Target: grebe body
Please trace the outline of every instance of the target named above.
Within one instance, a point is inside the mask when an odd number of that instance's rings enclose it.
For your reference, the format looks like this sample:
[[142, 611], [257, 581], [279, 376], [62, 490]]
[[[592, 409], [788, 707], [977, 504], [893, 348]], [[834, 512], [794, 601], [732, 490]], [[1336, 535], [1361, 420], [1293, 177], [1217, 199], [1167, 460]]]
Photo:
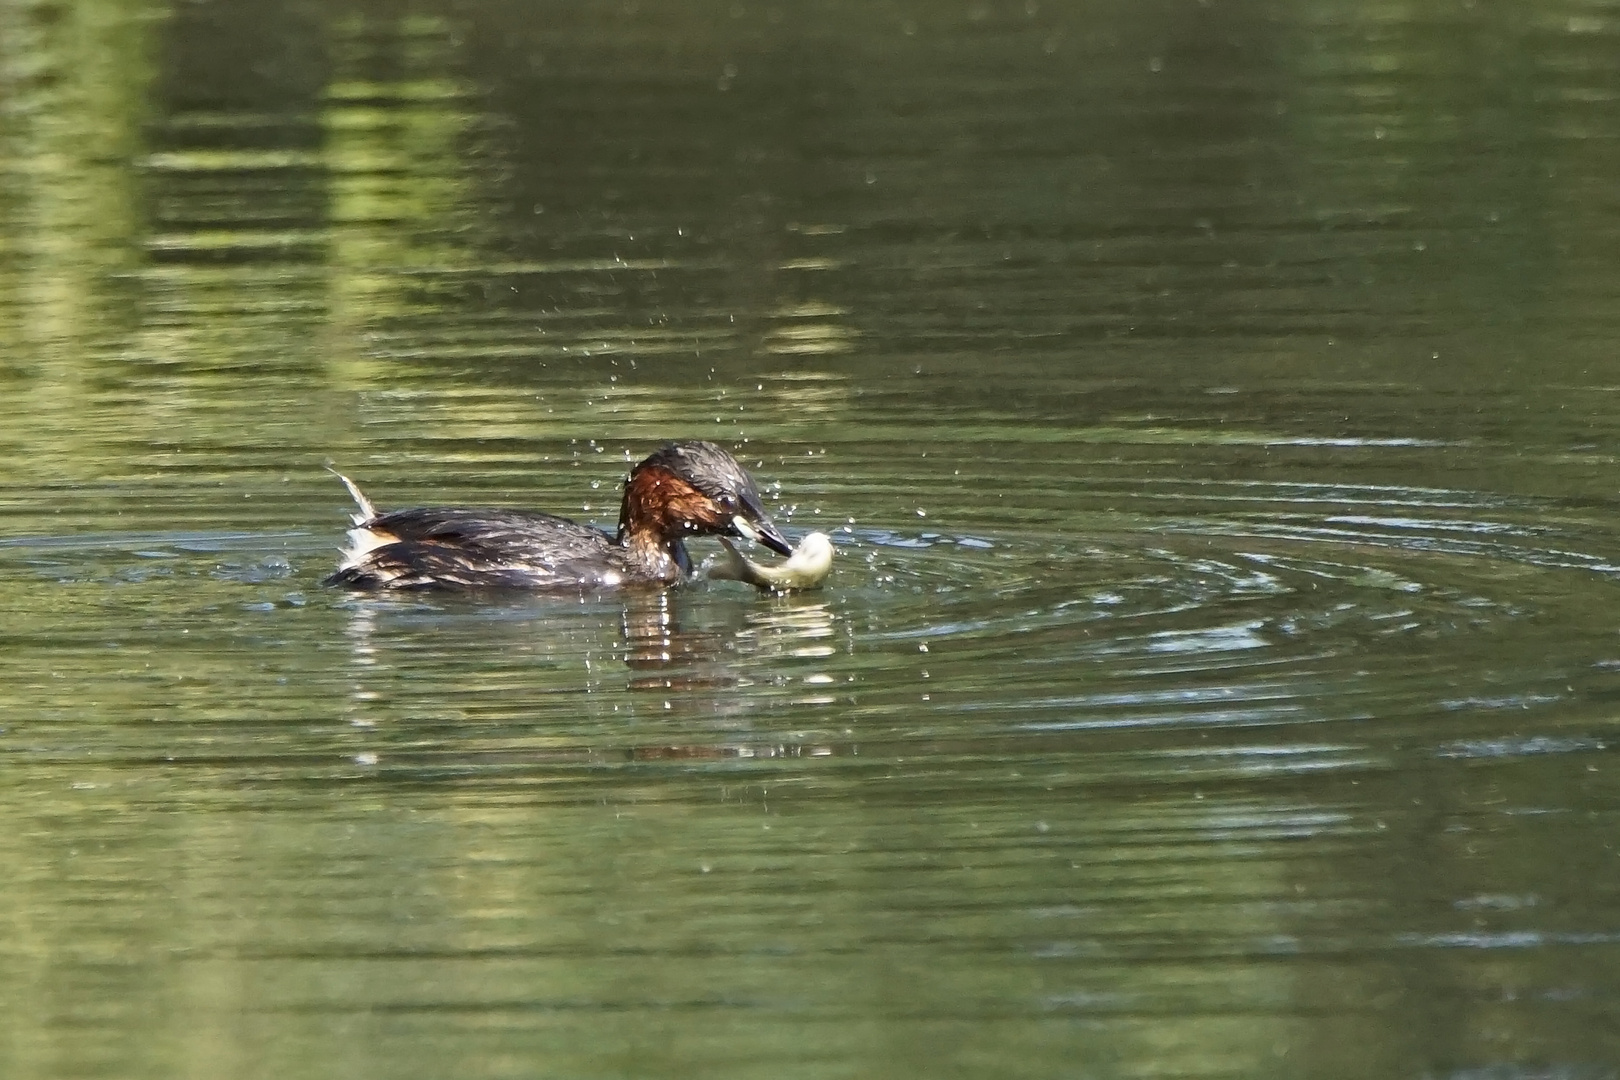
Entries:
[[763, 509], [754, 481], [728, 452], [706, 441], [668, 443], [636, 466], [625, 483], [618, 528], [614, 535], [552, 514], [509, 510], [432, 507], [379, 513], [354, 482], [339, 474], [358, 506], [340, 566], [324, 584], [369, 589], [451, 588], [588, 589], [674, 584], [693, 570], [683, 539], [694, 534], [749, 538], [787, 556], [793, 550]]

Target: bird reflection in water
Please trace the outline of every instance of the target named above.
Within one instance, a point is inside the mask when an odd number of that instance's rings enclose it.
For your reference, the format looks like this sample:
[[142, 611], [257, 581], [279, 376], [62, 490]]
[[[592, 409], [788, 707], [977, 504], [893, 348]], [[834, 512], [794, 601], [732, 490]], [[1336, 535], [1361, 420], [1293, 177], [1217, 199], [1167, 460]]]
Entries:
[[626, 752], [631, 760], [715, 759], [831, 754], [831, 749], [758, 738], [760, 703], [767, 694], [779, 702], [780, 686], [813, 687], [812, 693], [788, 699], [790, 703], [831, 705], [835, 698], [823, 689], [834, 680], [825, 672], [802, 673], [804, 660], [835, 655], [836, 617], [827, 602], [797, 596], [778, 596], [767, 602], [727, 608], [736, 616], [717, 627], [683, 627], [664, 593], [660, 603], [627, 606], [625, 616], [626, 661], [632, 672], [628, 687], [632, 692], [678, 695], [663, 702], [667, 710], [679, 699], [683, 715], [705, 715], [710, 725], [733, 729], [739, 736], [720, 743], [688, 742], [635, 746]]
[[[592, 757], [590, 750], [533, 747], [533, 738], [553, 740], [564, 731], [616, 736], [633, 715], [645, 722], [661, 714], [673, 721], [674, 740], [624, 749], [631, 758], [771, 756], [788, 750], [758, 723], [763, 711], [783, 705], [831, 705], [834, 677], [815, 661], [837, 655], [839, 621], [828, 601], [807, 596], [716, 595], [706, 590], [647, 590], [577, 601], [529, 597], [496, 606], [436, 596], [366, 596], [347, 599], [349, 658], [346, 719], [353, 728], [371, 729], [385, 720], [410, 720], [415, 736], [411, 756], [427, 752], [420, 738], [437, 722], [455, 725], [440, 736], [459, 763]], [[468, 720], [484, 721], [482, 747]]]
[[835, 616], [827, 602], [796, 596], [779, 596], [765, 602], [722, 608], [730, 617], [719, 625], [684, 626], [667, 592], [626, 605], [623, 626], [625, 659], [633, 674], [628, 689], [640, 691], [675, 691], [750, 686], [762, 681], [774, 682], [786, 677], [780, 670], [783, 659], [831, 656], [834, 652]]

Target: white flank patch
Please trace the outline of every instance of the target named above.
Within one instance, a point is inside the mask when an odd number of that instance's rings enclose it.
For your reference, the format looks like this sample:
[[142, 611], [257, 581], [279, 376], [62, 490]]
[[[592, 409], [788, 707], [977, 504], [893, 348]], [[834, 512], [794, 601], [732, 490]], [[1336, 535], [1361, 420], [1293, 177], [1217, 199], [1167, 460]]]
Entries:
[[339, 569], [348, 569], [358, 566], [363, 558], [370, 552], [397, 542], [399, 537], [379, 530], [375, 531], [361, 526], [346, 532], [351, 546], [341, 551], [343, 561]]

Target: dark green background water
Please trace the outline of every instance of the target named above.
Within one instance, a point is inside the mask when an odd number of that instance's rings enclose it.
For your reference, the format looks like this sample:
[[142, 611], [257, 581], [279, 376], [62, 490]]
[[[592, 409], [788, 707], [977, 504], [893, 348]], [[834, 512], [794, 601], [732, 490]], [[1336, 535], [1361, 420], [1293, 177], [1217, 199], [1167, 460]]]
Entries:
[[[8, 1078], [963, 1077], [1376, 1077], [1591, 1080], [1620, 1070], [1620, 3], [1558, 2], [634, 3], [0, 1], [0, 1074]], [[531, 506], [611, 524], [627, 464], [670, 437], [709, 437], [739, 450], [790, 531], [837, 530], [838, 567], [824, 592], [774, 601], [729, 584], [633, 598], [359, 599], [321, 590], [349, 511], [328, 459], [390, 507], [441, 501]]]

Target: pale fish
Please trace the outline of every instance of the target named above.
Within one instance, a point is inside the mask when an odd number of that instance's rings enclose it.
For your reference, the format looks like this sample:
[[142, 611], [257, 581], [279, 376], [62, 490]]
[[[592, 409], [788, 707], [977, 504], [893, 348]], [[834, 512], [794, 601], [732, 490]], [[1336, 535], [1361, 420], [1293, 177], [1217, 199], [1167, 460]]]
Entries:
[[738, 580], [765, 590], [784, 592], [818, 588], [830, 573], [833, 555], [833, 544], [825, 533], [811, 532], [802, 538], [789, 558], [774, 566], [765, 566], [753, 561], [743, 554], [725, 537], [719, 538], [726, 554], [717, 561], [711, 561], [705, 568], [708, 579]]

